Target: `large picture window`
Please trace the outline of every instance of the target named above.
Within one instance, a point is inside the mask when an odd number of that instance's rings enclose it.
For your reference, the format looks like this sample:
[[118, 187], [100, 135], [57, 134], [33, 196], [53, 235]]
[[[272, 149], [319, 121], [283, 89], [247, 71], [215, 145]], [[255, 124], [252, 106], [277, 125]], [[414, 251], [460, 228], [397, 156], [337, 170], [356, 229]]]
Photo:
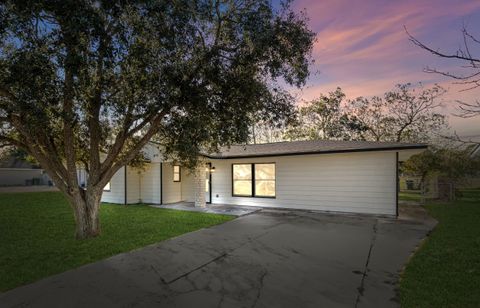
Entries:
[[271, 198], [275, 197], [275, 182], [276, 178], [275, 173], [275, 163], [264, 163], [252, 164], [232, 164], [232, 196], [257, 197], [269, 197]]

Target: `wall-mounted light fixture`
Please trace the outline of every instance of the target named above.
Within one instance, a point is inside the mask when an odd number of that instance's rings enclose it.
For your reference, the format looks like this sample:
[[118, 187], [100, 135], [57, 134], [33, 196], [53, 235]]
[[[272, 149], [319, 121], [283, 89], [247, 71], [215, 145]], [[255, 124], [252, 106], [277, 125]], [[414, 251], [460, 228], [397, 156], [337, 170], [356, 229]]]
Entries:
[[211, 172], [211, 173], [215, 172], [215, 167], [209, 167], [211, 168], [207, 167], [206, 167], [205, 171], [207, 172]]

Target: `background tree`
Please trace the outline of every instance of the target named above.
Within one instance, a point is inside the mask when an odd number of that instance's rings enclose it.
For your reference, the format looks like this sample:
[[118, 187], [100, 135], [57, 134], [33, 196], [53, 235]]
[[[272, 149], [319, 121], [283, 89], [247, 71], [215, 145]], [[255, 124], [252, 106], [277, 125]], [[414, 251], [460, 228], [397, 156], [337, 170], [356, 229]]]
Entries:
[[313, 100], [298, 108], [298, 116], [295, 122], [289, 126], [284, 136], [285, 139], [296, 140], [339, 139], [343, 140], [358, 139], [358, 132], [363, 129], [356, 120], [356, 116], [351, 116], [344, 110], [345, 96], [340, 87], [326, 95], [321, 94], [318, 98]]
[[269, 143], [283, 141], [283, 136], [286, 129], [291, 123], [295, 122], [297, 110], [294, 104], [295, 98], [288, 92], [278, 89], [274, 89], [277, 93], [278, 100], [283, 100], [283, 104], [276, 104], [274, 108], [281, 108], [275, 112], [253, 114], [251, 123], [249, 143], [254, 144], [265, 143]]
[[[417, 39], [406, 30], [410, 40], [412, 43], [438, 57], [452, 60], [460, 63], [458, 72], [451, 72], [429, 67], [424, 68], [424, 72], [439, 74], [455, 80], [455, 83], [464, 86], [464, 90], [472, 90], [480, 87], [480, 54], [479, 50], [480, 44], [480, 39], [463, 27], [462, 30], [462, 39], [463, 45], [454, 52], [444, 52], [439, 49], [430, 47]], [[476, 100], [475, 102], [463, 102], [459, 101], [459, 112], [458, 116], [466, 118], [478, 116], [480, 115], [480, 101]]]
[[420, 176], [420, 182], [424, 185], [427, 176], [433, 173], [438, 171], [441, 167], [440, 161], [438, 156], [437, 151], [431, 147], [420, 154], [414, 155], [402, 164], [401, 169], [403, 173], [414, 176]]
[[[253, 113], [272, 114], [280, 118], [288, 114], [289, 104], [274, 90], [277, 79], [301, 87], [308, 75], [309, 55], [315, 35], [307, 29], [305, 17], [292, 12], [286, 4], [277, 12], [268, 1], [171, 1], [163, 0], [141, 1], [38, 1], [21, 1], [3, 1], [0, 5], [0, 141], [3, 145], [12, 145], [25, 150], [41, 164], [72, 206], [76, 223], [76, 238], [86, 238], [98, 235], [100, 231], [98, 212], [103, 188], [117, 171], [137, 157], [146, 143], [156, 134], [167, 156], [173, 155], [190, 166], [195, 164], [198, 151], [247, 140]], [[89, 179], [85, 190], [79, 186], [76, 170], [79, 163], [88, 171]]]
[[446, 116], [436, 111], [441, 105], [440, 98], [446, 91], [438, 85], [431, 88], [425, 89], [423, 87], [416, 89], [410, 84], [403, 84], [397, 85], [395, 89], [386, 93], [383, 98], [379, 97], [367, 98], [360, 97], [354, 100], [350, 101], [348, 108], [350, 115], [355, 117], [355, 120], [362, 129], [358, 131], [360, 139], [378, 141], [409, 142], [425, 142], [429, 140], [436, 134], [447, 128]]
[[427, 176], [434, 174], [444, 177], [456, 184], [460, 183], [469, 177], [478, 175], [480, 171], [480, 158], [471, 156], [471, 147], [465, 147], [461, 148], [449, 146], [435, 147], [430, 146], [430, 149], [419, 154], [413, 156], [402, 165], [402, 171], [407, 174], [421, 176], [421, 181], [423, 184]]

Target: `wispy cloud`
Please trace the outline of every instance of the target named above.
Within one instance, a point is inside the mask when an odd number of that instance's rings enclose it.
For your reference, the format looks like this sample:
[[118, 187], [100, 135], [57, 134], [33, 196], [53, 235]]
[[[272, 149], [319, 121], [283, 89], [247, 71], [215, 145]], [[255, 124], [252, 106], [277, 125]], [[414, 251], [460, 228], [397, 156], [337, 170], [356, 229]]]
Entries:
[[[423, 41], [445, 50], [455, 51], [461, 42], [461, 26], [466, 23], [474, 32], [480, 28], [480, 1], [462, 0], [455, 1], [447, 0], [405, 0], [401, 1], [381, 0], [333, 0], [329, 1], [309, 0], [296, 0], [293, 7], [297, 10], [305, 9], [310, 19], [310, 25], [317, 34], [317, 41], [312, 52], [316, 63], [312, 69], [314, 73], [310, 79], [306, 88], [298, 93], [305, 101], [341, 86], [350, 97], [380, 95], [400, 83], [410, 82], [414, 83], [421, 82], [427, 86], [436, 83], [440, 83], [452, 91], [446, 96], [448, 112], [454, 111], [454, 100], [472, 100], [480, 95], [479, 91], [458, 92], [458, 87], [452, 86], [450, 81], [437, 75], [423, 73], [424, 66], [432, 66], [451, 71], [457, 69], [457, 64], [435, 58], [412, 44], [405, 33], [404, 26], [414, 35]], [[454, 128], [460, 131], [480, 131], [480, 121], [472, 127], [472, 122], [454, 119]]]

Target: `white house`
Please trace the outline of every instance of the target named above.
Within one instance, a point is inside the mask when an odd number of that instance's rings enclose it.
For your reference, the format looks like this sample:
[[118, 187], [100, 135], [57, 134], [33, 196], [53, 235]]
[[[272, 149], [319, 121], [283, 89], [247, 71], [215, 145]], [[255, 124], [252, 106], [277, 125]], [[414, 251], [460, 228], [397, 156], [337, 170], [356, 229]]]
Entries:
[[326, 141], [307, 141], [285, 142], [251, 145], [238, 145], [217, 153], [203, 155], [204, 164], [192, 172], [171, 161], [163, 161], [157, 145], [151, 143], [144, 149], [149, 161], [142, 171], [131, 167], [121, 168], [106, 187], [102, 198], [103, 202], [127, 204], [141, 203], [164, 204], [180, 202], [193, 202], [197, 206], [203, 206], [207, 203], [344, 212], [377, 214], [382, 215], [398, 215], [398, 162], [424, 150], [428, 147], [423, 144], [390, 143], [355, 141]]

